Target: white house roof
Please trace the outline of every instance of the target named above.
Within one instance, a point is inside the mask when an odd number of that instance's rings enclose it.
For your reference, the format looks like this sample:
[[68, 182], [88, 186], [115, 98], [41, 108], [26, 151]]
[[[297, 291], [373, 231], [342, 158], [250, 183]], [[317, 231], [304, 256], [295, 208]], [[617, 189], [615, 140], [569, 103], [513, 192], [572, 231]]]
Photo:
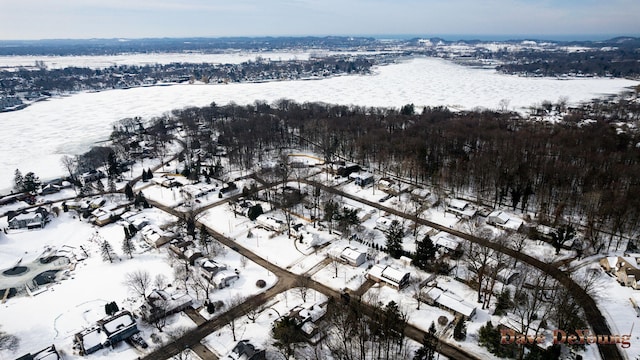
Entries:
[[618, 258], [614, 256], [610, 256], [612, 257], [606, 257], [606, 260], [609, 266], [609, 268], [615, 268], [616, 264], [617, 264]]
[[460, 210], [464, 210], [465, 208], [468, 204], [467, 202], [459, 199], [451, 199], [449, 203], [449, 207]]
[[382, 278], [382, 272], [383, 272], [385, 268], [386, 267], [378, 264], [374, 264], [369, 270], [368, 274], [377, 278]]
[[451, 292], [447, 290], [443, 290], [439, 288], [435, 287], [430, 288], [422, 291], [422, 293], [426, 295], [433, 300], [438, 304], [444, 307], [469, 317], [473, 314], [477, 307], [472, 304], [468, 302], [456, 294]]
[[357, 259], [363, 255], [365, 254], [363, 253], [348, 247], [342, 251], [341, 256], [348, 260], [357, 261]]
[[402, 271], [388, 266], [381, 272], [383, 277], [393, 281], [393, 282], [400, 283], [400, 282], [407, 273], [406, 271]]
[[627, 266], [631, 266], [635, 268], [638, 268], [638, 266], [636, 258], [632, 257], [619, 257], [624, 261], [624, 265]]
[[426, 189], [418, 188], [417, 188], [413, 190], [412, 189], [411, 194], [419, 198], [425, 198], [429, 196], [430, 195], [430, 191]]
[[122, 329], [126, 328], [135, 323], [135, 321], [130, 314], [124, 313], [119, 316], [115, 316], [114, 318], [107, 322], [103, 325], [105, 329], [108, 333], [112, 334]]
[[488, 217], [493, 218], [499, 220], [495, 222], [497, 222], [501, 224], [503, 224], [509, 221], [511, 219], [510, 218], [507, 214], [500, 210], [496, 210], [489, 214]]
[[440, 232], [431, 239], [436, 246], [440, 246], [452, 250], [456, 250], [463, 241], [463, 239], [454, 235], [444, 232]]
[[82, 337], [83, 349], [90, 349], [95, 347], [105, 342], [107, 338], [106, 334], [97, 327], [92, 329], [87, 330], [81, 333]]
[[12, 218], [12, 220], [15, 219], [16, 221], [21, 220], [29, 220], [38, 219], [42, 217], [40, 213], [32, 212], [28, 212], [27, 214], [23, 213], [19, 214]]

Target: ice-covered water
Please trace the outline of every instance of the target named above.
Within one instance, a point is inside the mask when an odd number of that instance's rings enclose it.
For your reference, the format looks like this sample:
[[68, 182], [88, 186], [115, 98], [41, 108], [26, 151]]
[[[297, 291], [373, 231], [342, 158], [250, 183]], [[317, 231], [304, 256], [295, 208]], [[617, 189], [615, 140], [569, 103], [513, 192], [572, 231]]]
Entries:
[[402, 63], [379, 67], [374, 75], [342, 76], [329, 79], [217, 85], [198, 84], [150, 87], [77, 94], [37, 103], [17, 112], [0, 113], [0, 189], [7, 189], [11, 186], [14, 170], [18, 167], [24, 173], [32, 171], [44, 179], [64, 174], [59, 159], [63, 154], [76, 154], [86, 151], [95, 142], [108, 138], [113, 122], [123, 118], [136, 116], [153, 117], [176, 108], [207, 105], [213, 102], [225, 104], [231, 101], [240, 104], [252, 103], [257, 100], [274, 101], [285, 97], [299, 102], [315, 101], [368, 106], [389, 106], [398, 108], [412, 102], [416, 107], [442, 105], [465, 109], [477, 107], [498, 108], [501, 99], [509, 100], [510, 108], [522, 109], [545, 100], [555, 101], [566, 96], [571, 103], [583, 101], [606, 94], [612, 94], [639, 83], [630, 80], [618, 79], [586, 78], [566, 80], [544, 78], [528, 78], [498, 74], [494, 71], [460, 66], [446, 60], [430, 58], [417, 58]]

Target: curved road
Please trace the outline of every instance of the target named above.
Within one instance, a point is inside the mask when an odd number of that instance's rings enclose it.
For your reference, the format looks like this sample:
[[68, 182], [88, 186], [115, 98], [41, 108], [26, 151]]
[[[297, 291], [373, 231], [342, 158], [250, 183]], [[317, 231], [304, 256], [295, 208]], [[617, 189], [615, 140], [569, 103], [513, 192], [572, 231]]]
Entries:
[[[480, 245], [487, 247], [528, 264], [551, 276], [561, 284], [566, 287], [579, 305], [583, 308], [587, 321], [596, 335], [610, 335], [611, 332], [605, 319], [595, 302], [587, 293], [584, 289], [571, 279], [571, 277], [553, 265], [543, 262], [535, 258], [499, 244], [456, 230], [438, 224], [388, 207], [383, 206], [379, 203], [366, 200], [314, 181], [306, 180], [301, 181], [313, 186], [318, 186], [324, 191], [345, 197], [360, 202], [378, 209], [415, 222], [424, 225], [443, 231]], [[602, 359], [620, 360], [627, 359], [620, 352], [617, 345], [597, 345]]]
[[[278, 279], [277, 284], [265, 292], [246, 299], [243, 303], [208, 321], [173, 342], [163, 346], [146, 355], [143, 359], [156, 360], [164, 360], [176, 355], [185, 349], [193, 347], [209, 334], [225, 326], [229, 317], [237, 318], [245, 314], [248, 309], [260, 306], [276, 295], [289, 289], [296, 287], [302, 275], [297, 275], [276, 266], [227, 237], [207, 227], [208, 232], [217, 240], [228, 247], [233, 247], [242, 255], [273, 273]], [[480, 360], [478, 358], [458, 347], [440, 340], [438, 352], [452, 359], [469, 360]], [[340, 299], [339, 292], [311, 279], [307, 279], [307, 286], [328, 296]], [[408, 324], [405, 330], [405, 335], [421, 344], [426, 332], [412, 325]], [[153, 206], [179, 217], [183, 216], [180, 212], [155, 202], [149, 201]], [[374, 307], [364, 304], [365, 311], [370, 314], [376, 311]]]
[[[594, 333], [601, 335], [609, 335], [611, 332], [605, 319], [592, 298], [587, 294], [585, 290], [572, 280], [571, 277], [554, 266], [499, 244], [456, 230], [441, 225], [382, 205], [377, 202], [370, 201], [314, 181], [301, 179], [300, 181], [318, 187], [327, 192], [348, 198], [417, 223], [443, 231], [483, 246], [487, 247], [528, 264], [551, 276], [568, 289], [579, 305], [583, 308], [586, 318]], [[222, 243], [230, 247], [236, 247], [240, 253], [277, 275], [281, 281], [272, 289], [273, 296], [284, 289], [292, 288], [300, 276], [279, 268], [213, 230], [209, 229], [212, 236]], [[616, 345], [597, 345], [602, 359], [624, 359]], [[471, 359], [470, 355], [457, 348], [441, 341], [443, 354], [456, 359]], [[338, 297], [339, 293], [319, 283], [311, 281], [309, 286], [329, 296]], [[407, 330], [405, 335], [421, 343], [424, 332], [417, 329]], [[171, 208], [149, 201], [152, 205], [179, 217], [183, 217], [183, 214]], [[237, 195], [193, 211], [199, 213], [205, 210], [241, 196]], [[206, 323], [196, 331], [199, 335], [202, 327], [209, 329], [209, 333], [220, 327], [219, 321], [212, 321], [213, 325]], [[239, 317], [247, 306], [240, 306], [237, 311]], [[276, 184], [266, 184], [258, 188], [261, 190]], [[266, 301], [265, 295], [258, 295], [256, 297]], [[253, 302], [251, 298], [246, 301], [256, 305], [261, 302]], [[185, 336], [192, 338], [191, 332]], [[418, 330], [412, 336], [412, 330]], [[203, 334], [199, 341], [207, 334]], [[196, 343], [189, 340], [189, 344]], [[406, 329], [412, 329], [409, 325]], [[164, 355], [163, 359], [169, 357]], [[198, 336], [193, 337], [194, 341]], [[449, 350], [451, 354], [447, 354]]]

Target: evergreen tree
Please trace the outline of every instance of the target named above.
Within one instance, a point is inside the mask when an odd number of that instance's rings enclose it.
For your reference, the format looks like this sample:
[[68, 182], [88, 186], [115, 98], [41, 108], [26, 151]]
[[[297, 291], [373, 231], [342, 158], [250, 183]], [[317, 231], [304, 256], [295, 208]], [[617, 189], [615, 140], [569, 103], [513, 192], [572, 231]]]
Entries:
[[41, 183], [38, 177], [32, 172], [28, 172], [23, 178], [22, 191], [27, 192], [33, 192], [37, 191], [40, 187]]
[[295, 319], [285, 315], [281, 320], [275, 323], [272, 328], [272, 336], [275, 341], [273, 345], [277, 347], [287, 358], [291, 358], [294, 354], [296, 343], [304, 342], [306, 340], [302, 334], [300, 328]]
[[[122, 250], [130, 259], [133, 257], [132, 255], [135, 250], [135, 246], [131, 239], [131, 237], [125, 236], [122, 243]], [[126, 231], [126, 226], [125, 229]]]
[[250, 220], [254, 221], [259, 215], [263, 214], [263, 210], [261, 205], [259, 204], [257, 204], [253, 206], [247, 211], [247, 216]]
[[397, 259], [402, 255], [402, 242], [404, 234], [404, 230], [401, 224], [398, 220], [393, 220], [390, 226], [386, 236], [386, 244], [387, 252], [393, 257]]
[[134, 195], [133, 190], [130, 184], [128, 183], [127, 183], [124, 190], [126, 196], [129, 201], [133, 200], [134, 199]]
[[200, 244], [205, 253], [209, 253], [212, 242], [212, 240], [211, 236], [207, 230], [206, 226], [203, 223], [200, 228]]
[[187, 235], [189, 235], [193, 237], [195, 237], [196, 224], [194, 219], [192, 218], [194, 217], [189, 216], [186, 220], [186, 227]]
[[[500, 343], [501, 336], [499, 328], [492, 325], [491, 321], [489, 321], [478, 330], [478, 344], [483, 347], [487, 348], [488, 351], [501, 358], [516, 358], [518, 347], [514, 346], [504, 345]], [[537, 346], [533, 346], [533, 348], [537, 348]]]
[[104, 185], [101, 179], [98, 179], [96, 182], [96, 189], [99, 193], [103, 193], [105, 189], [104, 186]]
[[114, 179], [110, 178], [108, 181], [108, 191], [112, 193], [117, 191], [116, 186]]
[[107, 163], [108, 161], [107, 170], [107, 171], [109, 179], [114, 179], [120, 175], [120, 171], [116, 157], [115, 152], [111, 151], [108, 156]]
[[466, 328], [465, 321], [463, 318], [459, 318], [455, 326], [453, 334], [454, 339], [460, 341], [464, 340], [466, 337]]
[[329, 224], [329, 231], [330, 235], [333, 229], [333, 221], [335, 217], [339, 214], [339, 211], [338, 204], [333, 201], [328, 201], [324, 206], [324, 213], [323, 220], [328, 222]]
[[438, 343], [438, 339], [435, 335], [436, 332], [435, 323], [432, 321], [427, 333], [423, 336], [422, 347], [418, 349], [414, 355], [413, 360], [434, 360]]
[[153, 173], [151, 169], [149, 167], [147, 170], [147, 180], [151, 180], [153, 177]]
[[511, 308], [512, 303], [511, 298], [510, 291], [509, 289], [505, 287], [502, 292], [498, 295], [494, 315], [505, 315], [507, 310]]
[[429, 268], [430, 261], [434, 259], [436, 252], [435, 246], [429, 236], [430, 235], [426, 235], [424, 239], [416, 242], [416, 252], [415, 257], [413, 263], [420, 269], [425, 270]]
[[500, 337], [497, 328], [494, 328], [490, 320], [479, 329], [478, 336], [478, 345], [487, 348], [488, 352], [494, 353], [495, 349], [496, 340], [499, 342]]
[[14, 189], [19, 192], [22, 192], [24, 188], [24, 179], [19, 169], [16, 169], [14, 175]]
[[100, 245], [101, 249], [101, 254], [104, 261], [108, 261], [112, 264], [114, 257], [115, 259], [115, 254], [112, 247], [108, 241], [104, 240]]

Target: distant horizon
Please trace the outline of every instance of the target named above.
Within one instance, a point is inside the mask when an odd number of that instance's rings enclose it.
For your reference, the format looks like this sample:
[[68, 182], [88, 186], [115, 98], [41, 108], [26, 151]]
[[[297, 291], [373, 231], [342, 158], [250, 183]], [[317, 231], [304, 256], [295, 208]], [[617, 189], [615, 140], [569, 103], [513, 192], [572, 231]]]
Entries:
[[346, 34], [352, 36], [367, 34], [388, 34], [395, 37], [405, 34], [448, 34], [447, 39], [466, 34], [481, 38], [527, 37], [531, 34], [543, 38], [574, 38], [578, 40], [601, 34], [640, 34], [640, 24], [637, 20], [640, 9], [640, 2], [636, 0], [611, 0], [606, 2], [594, 0], [493, 0], [489, 2], [470, 0], [378, 0], [371, 2], [360, 0], [277, 0], [268, 1], [248, 0], [225, 1], [197, 0], [153, 0], [138, 2], [127, 0], [67, 0], [63, 1], [32, 0], [28, 1], [5, 1], [0, 12], [0, 39], [84, 39], [121, 38], [125, 39], [162, 38], [253, 36], [302, 36], [312, 34]]
[[542, 40], [568, 42], [575, 41], [604, 41], [620, 37], [625, 37], [640, 38], [640, 33], [632, 34], [615, 33], [607, 34], [530, 34], [466, 34], [444, 33], [436, 33], [432, 34], [315, 34], [293, 35], [235, 35], [213, 36], [201, 36], [197, 35], [189, 36], [126, 37], [82, 37], [27, 39], [0, 39], [0, 43], [25, 42], [90, 41], [105, 40], [123, 40], [127, 41], [151, 39], [157, 40], [202, 39], [214, 39], [237, 38], [255, 39], [260, 38], [307, 38], [344, 37], [367, 38], [373, 38], [377, 40], [407, 40], [417, 38], [429, 39], [430, 38], [439, 38], [449, 41], [508, 41], [531, 40]]

